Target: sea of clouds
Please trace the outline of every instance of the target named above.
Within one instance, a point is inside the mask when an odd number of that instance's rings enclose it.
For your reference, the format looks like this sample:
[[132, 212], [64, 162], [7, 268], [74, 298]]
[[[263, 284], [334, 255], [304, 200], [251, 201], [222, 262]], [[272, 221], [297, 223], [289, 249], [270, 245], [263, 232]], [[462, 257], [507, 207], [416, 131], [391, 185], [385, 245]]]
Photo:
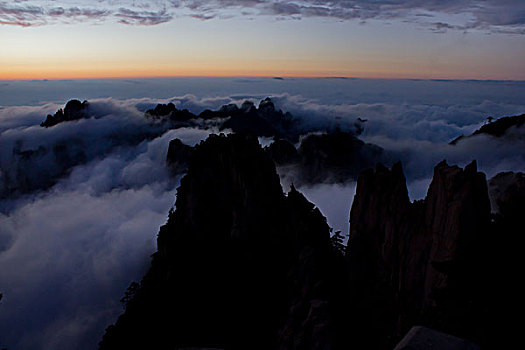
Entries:
[[[476, 158], [480, 170], [490, 177], [501, 171], [525, 171], [525, 136], [517, 130], [511, 130], [504, 140], [483, 136], [463, 140], [454, 145], [447, 144], [460, 135], [470, 134], [486, 122], [486, 118], [525, 113], [525, 82], [509, 82], [329, 79], [178, 79], [140, 80], [5, 82], [0, 86], [0, 181], [34, 180], [51, 179], [28, 193], [6, 193], [0, 200], [0, 294], [0, 346], [12, 349], [94, 349], [105, 329], [123, 311], [119, 301], [130, 282], [139, 280], [149, 266], [150, 256], [156, 249], [156, 236], [175, 200], [176, 191], [180, 178], [171, 176], [166, 169], [165, 162], [169, 141], [177, 137], [187, 144], [194, 145], [219, 129], [212, 124], [174, 129], [144, 119], [144, 111], [160, 103], [172, 102], [179, 108], [186, 108], [195, 113], [248, 99], [256, 102], [270, 95], [277, 107], [294, 115], [304, 133], [332, 129], [354, 130], [357, 118], [364, 119], [361, 139], [382, 146], [391, 161], [402, 161], [412, 199], [424, 198], [435, 165], [443, 159], [462, 166]], [[320, 208], [333, 228], [347, 234], [349, 213], [356, 182], [350, 178], [346, 183], [324, 183], [298, 189]], [[47, 129], [39, 126], [47, 114], [53, 113], [71, 98], [88, 99], [93, 118], [63, 123]], [[12, 154], [44, 148], [48, 150], [60, 144], [72, 145], [84, 153], [82, 160], [65, 171], [50, 152], [43, 154], [38, 161], [24, 163]], [[283, 189], [288, 190], [290, 183], [283, 180]]]

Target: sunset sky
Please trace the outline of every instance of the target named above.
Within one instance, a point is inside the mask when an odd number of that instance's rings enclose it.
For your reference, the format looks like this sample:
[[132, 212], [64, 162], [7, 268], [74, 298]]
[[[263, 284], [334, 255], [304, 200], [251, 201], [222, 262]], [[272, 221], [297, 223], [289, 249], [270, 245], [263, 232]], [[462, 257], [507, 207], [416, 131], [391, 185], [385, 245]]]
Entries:
[[525, 0], [430, 0], [321, 1], [317, 0], [292, 1], [228, 0], [171, 1], [67, 0], [49, 1], [19, 0], [0, 2], [0, 80], [124, 77], [197, 76], [345, 76], [375, 78], [440, 78], [463, 79], [525, 79]]

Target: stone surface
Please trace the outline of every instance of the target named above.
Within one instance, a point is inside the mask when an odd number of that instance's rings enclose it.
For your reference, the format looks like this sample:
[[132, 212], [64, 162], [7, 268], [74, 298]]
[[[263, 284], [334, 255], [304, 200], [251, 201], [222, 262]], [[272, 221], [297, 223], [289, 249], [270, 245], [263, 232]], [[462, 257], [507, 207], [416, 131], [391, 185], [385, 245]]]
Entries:
[[476, 345], [464, 339], [430, 329], [425, 327], [414, 326], [394, 349], [395, 350], [479, 350], [480, 348]]
[[100, 345], [100, 349], [117, 349], [134, 347], [151, 348], [208, 347], [235, 349], [332, 349], [341, 343], [343, 327], [345, 286], [340, 277], [345, 275], [343, 257], [331, 245], [329, 229], [325, 219], [315, 207], [293, 188], [286, 197], [283, 192], [273, 162], [260, 147], [257, 138], [239, 134], [211, 136], [195, 148], [186, 174], [177, 192], [176, 211], [171, 213], [167, 224], [161, 228], [158, 238], [158, 250], [154, 255], [151, 268], [127, 303], [125, 312], [113, 326], [109, 327]]
[[347, 253], [352, 289], [353, 312], [358, 314], [356, 327], [362, 329], [363, 342], [367, 338], [379, 342], [373, 346], [387, 348], [413, 325], [421, 322], [440, 329], [471, 336], [480, 329], [478, 312], [483, 309], [481, 291], [483, 267], [483, 257], [490, 221], [490, 206], [485, 176], [477, 171], [475, 161], [463, 169], [442, 162], [435, 167], [433, 180], [424, 201], [410, 203], [407, 192], [405, 179], [399, 162], [390, 170], [380, 165], [375, 169], [364, 172], [359, 179], [350, 216], [350, 234]]
[[168, 167], [172, 174], [178, 174], [182, 172], [187, 169], [188, 163], [190, 159], [193, 152], [193, 147], [189, 146], [185, 144], [179, 139], [175, 139], [170, 141], [166, 158], [166, 163]]

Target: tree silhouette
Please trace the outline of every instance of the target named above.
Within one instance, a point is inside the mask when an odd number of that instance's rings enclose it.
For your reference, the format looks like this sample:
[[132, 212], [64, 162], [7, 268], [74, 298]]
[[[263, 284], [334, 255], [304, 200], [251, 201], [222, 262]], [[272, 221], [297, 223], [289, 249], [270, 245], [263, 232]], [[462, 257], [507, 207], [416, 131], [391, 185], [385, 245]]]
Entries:
[[140, 287], [139, 283], [133, 281], [127, 289], [123, 298], [120, 299], [120, 302], [124, 305], [122, 306], [126, 307], [129, 301], [132, 300], [138, 291]]
[[[344, 242], [344, 237], [345, 236], [341, 235], [341, 231], [336, 231], [334, 235], [332, 236], [331, 237], [331, 243], [333, 248], [338, 252], [342, 254], [344, 254], [346, 248], [343, 242]], [[331, 229], [331, 233], [333, 230], [334, 229]]]

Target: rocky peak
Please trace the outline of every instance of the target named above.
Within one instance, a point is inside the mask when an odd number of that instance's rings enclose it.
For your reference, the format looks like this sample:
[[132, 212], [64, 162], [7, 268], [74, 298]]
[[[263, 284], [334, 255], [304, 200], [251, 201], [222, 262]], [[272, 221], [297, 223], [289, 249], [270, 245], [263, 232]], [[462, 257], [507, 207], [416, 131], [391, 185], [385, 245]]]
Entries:
[[174, 112], [178, 111], [174, 104], [170, 102], [171, 103], [165, 104], [157, 104], [157, 106], [153, 109], [149, 109], [146, 113], [153, 116], [159, 117], [163, 116], [167, 116]]
[[274, 161], [278, 165], [284, 165], [294, 163], [299, 161], [299, 155], [294, 145], [288, 141], [283, 139], [278, 139], [271, 143], [269, 146], [265, 147], [265, 151]]
[[248, 113], [252, 112], [256, 110], [256, 108], [253, 102], [247, 100], [242, 103], [240, 110], [244, 113]]
[[179, 139], [174, 139], [170, 141], [167, 154], [166, 160], [166, 164], [172, 173], [175, 174], [180, 173], [187, 168], [187, 165], [193, 151], [193, 147], [189, 146], [185, 144]]
[[343, 182], [349, 179], [356, 179], [363, 170], [371, 167], [382, 158], [383, 149], [375, 145], [365, 143], [349, 132], [338, 131], [328, 134], [311, 134], [305, 137], [302, 141], [298, 151], [301, 156], [301, 160], [302, 176], [307, 183], [332, 182]]
[[219, 112], [225, 113], [225, 114], [229, 115], [233, 114], [238, 113], [239, 109], [236, 104], [228, 104], [220, 107]]
[[276, 112], [275, 107], [275, 106], [271, 100], [270, 98], [265, 98], [267, 99], [262, 100], [259, 104], [258, 110], [263, 114], [268, 114]]
[[502, 172], [493, 177], [489, 182], [491, 201], [493, 211], [504, 216], [509, 216], [518, 217], [520, 212], [523, 213], [525, 209], [525, 173], [517, 172]]
[[[487, 135], [495, 137], [500, 138], [507, 134], [508, 137], [507, 132], [513, 128], [519, 130], [518, 138], [523, 139], [523, 126], [525, 123], [525, 114], [513, 116], [499, 118], [494, 121], [490, 121], [482, 126], [472, 134], [468, 136], [461, 135], [449, 143], [453, 145], [457, 144], [459, 141], [477, 136], [478, 135]], [[494, 119], [491, 116], [490, 120]], [[514, 138], [511, 135], [510, 139]]]
[[150, 109], [146, 111], [145, 116], [150, 119], [154, 121], [178, 123], [184, 123], [196, 118], [194, 114], [190, 112], [186, 109], [181, 110], [177, 109], [175, 105], [171, 102], [167, 104], [158, 104], [154, 109]]
[[339, 331], [332, 320], [335, 316], [330, 312], [341, 299], [336, 274], [343, 276], [340, 270], [344, 266], [331, 247], [328, 224], [318, 210], [293, 188], [285, 197], [274, 164], [261, 148], [256, 137], [245, 134], [213, 135], [195, 147], [186, 173], [177, 192], [176, 210], [170, 213], [167, 224], [161, 228], [158, 238], [158, 251], [154, 256], [151, 267], [134, 296], [128, 301], [125, 312], [114, 325], [108, 328], [100, 349], [117, 349], [128, 347], [159, 348], [164, 347], [205, 347], [239, 349], [266, 349], [279, 348], [278, 344], [287, 344], [286, 349], [321, 349], [336, 343]]
[[66, 104], [64, 109], [60, 109], [53, 115], [48, 115], [45, 121], [40, 124], [43, 127], [51, 127], [58, 124], [63, 122], [68, 121], [76, 120], [84, 118], [89, 118], [88, 109], [90, 104], [86, 101], [81, 102], [78, 100], [69, 100]]
[[521, 114], [523, 115], [498, 118], [497, 120], [488, 123], [484, 125], [478, 130], [476, 130], [472, 135], [482, 134], [486, 134], [494, 136], [499, 137], [503, 136], [509, 128], [514, 127], [518, 128], [522, 127], [525, 123], [525, 114]]
[[477, 171], [475, 161], [463, 168], [448, 165], [443, 161], [435, 167], [433, 180], [424, 201], [411, 203], [408, 198], [405, 179], [399, 162], [390, 171], [379, 164], [375, 170], [365, 171], [359, 178], [350, 216], [351, 226], [347, 254], [353, 288], [352, 296], [358, 304], [354, 305], [355, 312], [363, 317], [360, 327], [364, 327], [363, 335], [377, 334], [378, 346], [387, 348], [392, 345], [388, 339], [404, 334], [417, 322], [427, 322], [433, 326], [446, 331], [472, 336], [476, 317], [471, 309], [473, 304], [482, 307], [474, 289], [480, 285], [481, 257], [486, 238], [486, 231], [490, 224], [490, 207], [485, 176]]

